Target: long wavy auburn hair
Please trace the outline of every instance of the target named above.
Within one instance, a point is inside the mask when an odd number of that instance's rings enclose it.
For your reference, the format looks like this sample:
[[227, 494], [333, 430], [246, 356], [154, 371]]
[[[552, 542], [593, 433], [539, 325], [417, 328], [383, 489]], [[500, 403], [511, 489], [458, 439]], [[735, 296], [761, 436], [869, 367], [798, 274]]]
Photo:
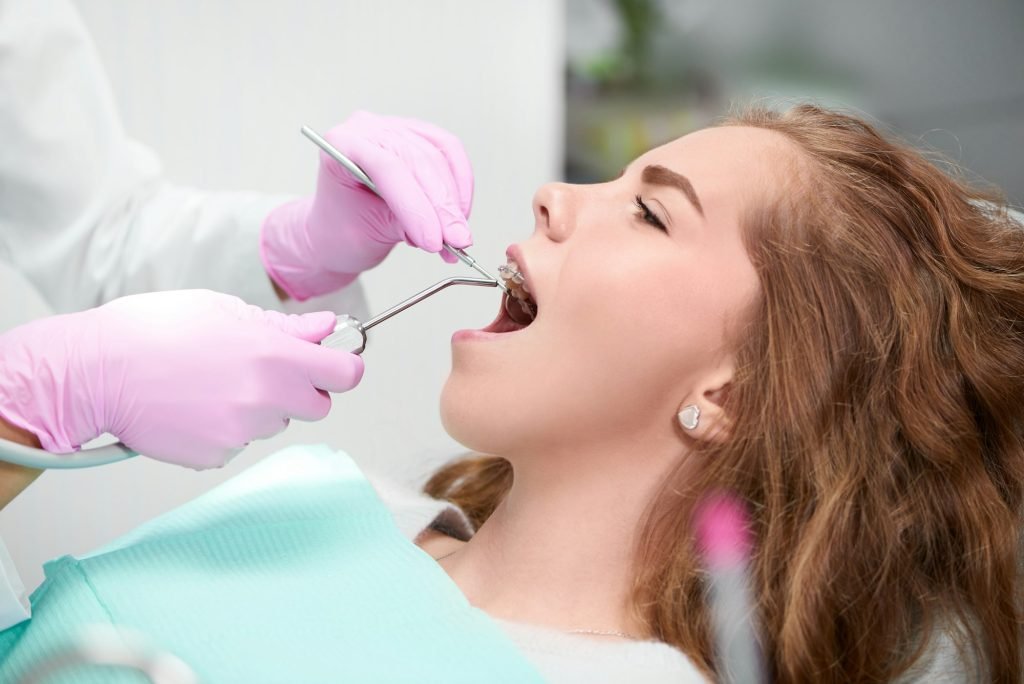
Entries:
[[[693, 443], [650, 506], [636, 540], [634, 606], [653, 637], [679, 648], [713, 676], [715, 665], [706, 605], [707, 581], [695, 550], [691, 521], [694, 508], [708, 491], [730, 490], [748, 502], [757, 549], [750, 565], [762, 646], [772, 680], [782, 682], [887, 682], [909, 671], [934, 645], [938, 633], [951, 638], [967, 671], [994, 682], [1020, 682], [1022, 665], [1019, 561], [1024, 483], [1024, 228], [1010, 218], [999, 195], [978, 189], [905, 144], [889, 140], [857, 117], [804, 104], [782, 112], [753, 109], [722, 123], [776, 130], [800, 151], [779, 176], [788, 179], [776, 200], [749, 213], [743, 223], [748, 254], [759, 275], [761, 292], [736, 343], [737, 372], [723, 402], [733, 421], [731, 438], [724, 444]], [[512, 485], [512, 467], [503, 458], [477, 457], [451, 463], [432, 476], [424, 491], [453, 501], [481, 525]]]

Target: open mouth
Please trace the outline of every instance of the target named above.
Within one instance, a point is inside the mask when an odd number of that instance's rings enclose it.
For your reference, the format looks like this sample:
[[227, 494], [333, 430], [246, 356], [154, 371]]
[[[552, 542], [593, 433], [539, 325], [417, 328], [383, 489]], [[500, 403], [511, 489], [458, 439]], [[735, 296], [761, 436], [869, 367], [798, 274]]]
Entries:
[[483, 330], [487, 332], [498, 333], [514, 332], [528, 327], [536, 317], [538, 312], [537, 304], [529, 289], [529, 285], [515, 261], [509, 260], [507, 264], [499, 267], [498, 272], [509, 291], [503, 295], [501, 310], [497, 319]]

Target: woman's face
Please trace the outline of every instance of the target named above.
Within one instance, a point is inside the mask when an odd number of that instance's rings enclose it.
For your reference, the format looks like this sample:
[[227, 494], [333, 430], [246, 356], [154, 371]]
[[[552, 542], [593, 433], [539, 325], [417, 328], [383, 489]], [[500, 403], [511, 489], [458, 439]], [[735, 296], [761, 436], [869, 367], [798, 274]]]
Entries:
[[742, 241], [740, 219], [747, 207], [765, 202], [776, 183], [773, 173], [788, 143], [776, 133], [754, 128], [726, 127], [702, 130], [647, 152], [629, 165], [618, 179], [595, 185], [548, 184], [539, 189], [533, 203], [535, 226], [531, 237], [509, 249], [538, 305], [538, 316], [528, 327], [511, 332], [458, 331], [453, 338], [453, 367], [442, 395], [442, 415], [447, 432], [471, 450], [506, 456], [553, 448], [583, 449], [589, 444], [649, 444], [651, 439], [680, 441], [675, 416], [681, 405], [721, 389], [731, 376], [730, 334], [738, 332], [747, 306], [757, 295], [758, 282]]

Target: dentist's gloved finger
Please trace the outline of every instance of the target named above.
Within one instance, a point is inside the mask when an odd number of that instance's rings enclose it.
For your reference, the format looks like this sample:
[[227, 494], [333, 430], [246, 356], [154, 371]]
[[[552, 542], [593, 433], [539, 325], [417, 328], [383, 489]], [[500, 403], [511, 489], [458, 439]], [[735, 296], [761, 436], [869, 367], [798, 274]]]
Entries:
[[469, 157], [460, 140], [452, 133], [427, 122], [413, 119], [399, 119], [403, 125], [426, 140], [441, 152], [447, 161], [450, 172], [455, 182], [458, 193], [459, 208], [463, 216], [468, 218], [471, 212], [474, 190], [474, 178]]
[[337, 322], [337, 317], [331, 312], [325, 311], [302, 314], [285, 314], [271, 310], [265, 310], [254, 307], [258, 313], [253, 316], [268, 326], [303, 341], [317, 343], [332, 333]]
[[[435, 145], [432, 141], [413, 131], [402, 131], [403, 155], [414, 155], [417, 160], [412, 166], [413, 173], [434, 207], [440, 220], [443, 241], [459, 248], [466, 248], [472, 244], [472, 236], [467, 223], [467, 212], [462, 204], [471, 204], [472, 184], [470, 179], [468, 191], [470, 202], [463, 202], [457, 175], [464, 172], [454, 167], [445, 150]], [[471, 179], [472, 175], [468, 167], [464, 173]]]
[[441, 249], [443, 250], [439, 253], [443, 261], [449, 264], [454, 264], [459, 262], [459, 258], [452, 254], [446, 249]]
[[224, 297], [218, 304], [225, 314], [241, 321], [260, 324], [293, 337], [311, 342], [318, 342], [332, 332], [336, 322], [336, 317], [333, 313], [326, 311], [303, 314], [286, 314], [276, 311], [263, 309], [257, 306], [246, 303], [235, 297]]
[[330, 141], [373, 179], [379, 193], [402, 227], [406, 241], [415, 246], [430, 252], [439, 252], [442, 248], [442, 224], [435, 207], [406, 161], [375, 143], [344, 129], [338, 129], [331, 132]]
[[442, 240], [456, 247], [465, 248], [472, 244], [472, 237], [466, 219], [466, 213], [460, 205], [459, 189], [448, 160], [445, 156], [444, 151], [434, 146], [431, 142], [412, 132], [404, 132], [400, 139], [403, 145], [401, 156], [413, 159], [410, 168], [420, 186], [434, 208], [440, 221]]
[[460, 140], [452, 133], [440, 127], [425, 121], [403, 117], [383, 116], [360, 110], [352, 113], [344, 125], [368, 139], [376, 139], [381, 137], [381, 132], [386, 130], [389, 137], [399, 137], [411, 133], [424, 140], [431, 147], [441, 153], [445, 160], [456, 187], [458, 200], [457, 204], [462, 215], [468, 219], [472, 205], [474, 186], [474, 179], [468, 154]]
[[329, 414], [332, 404], [331, 396], [324, 390], [316, 388], [304, 374], [295, 378], [296, 386], [287, 392], [288, 400], [283, 408], [288, 417], [309, 422], [319, 421]]
[[364, 372], [364, 364], [360, 356], [343, 351], [313, 344], [295, 344], [290, 350], [291, 360], [303, 368], [310, 384], [315, 388], [336, 393], [348, 391], [358, 385]]
[[[387, 146], [397, 151], [399, 156], [412, 158], [412, 170], [437, 212], [442, 226], [442, 240], [456, 247], [467, 248], [473, 243], [472, 235], [466, 221], [472, 206], [474, 182], [471, 164], [461, 141], [453, 134], [427, 122], [397, 117], [382, 117], [365, 112], [350, 118], [352, 130], [371, 140], [381, 139], [382, 128], [387, 130]], [[457, 260], [442, 253], [442, 259], [451, 264]]]
[[212, 468], [220, 468], [226, 465], [243, 451], [245, 446], [223, 449], [215, 459], [211, 459], [209, 464], [198, 462], [190, 467], [195, 470], [204, 470]]
[[264, 419], [250, 430], [248, 437], [248, 441], [253, 441], [259, 439], [268, 439], [277, 435], [284, 431], [290, 423], [290, 417], [276, 417]]
[[446, 224], [442, 230], [443, 241], [454, 247], [462, 249], [466, 249], [473, 244], [473, 240], [472, 235], [468, 226], [464, 221], [453, 221]]
[[[178, 451], [170, 450], [166, 453], [162, 451], [149, 449], [139, 453], [151, 459], [182, 466], [198, 471], [223, 467], [241, 452], [245, 445], [240, 443], [218, 448], [205, 445], [195, 445], [190, 449]], [[135, 449], [133, 445], [126, 442], [126, 446]]]

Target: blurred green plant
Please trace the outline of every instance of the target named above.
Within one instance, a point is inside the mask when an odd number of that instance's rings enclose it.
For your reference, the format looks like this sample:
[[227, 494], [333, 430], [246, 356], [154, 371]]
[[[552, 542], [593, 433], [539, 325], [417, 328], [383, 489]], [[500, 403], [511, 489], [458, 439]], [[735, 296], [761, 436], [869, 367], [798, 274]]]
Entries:
[[652, 77], [651, 68], [651, 51], [653, 43], [653, 32], [661, 16], [660, 8], [655, 0], [613, 0], [622, 22], [621, 51], [634, 82], [641, 86], [650, 83]]
[[584, 70], [588, 79], [603, 89], [645, 89], [655, 81], [652, 66], [652, 52], [653, 38], [662, 16], [659, 0], [610, 0], [619, 20], [620, 34], [618, 48], [614, 51], [595, 58], [585, 65]]

